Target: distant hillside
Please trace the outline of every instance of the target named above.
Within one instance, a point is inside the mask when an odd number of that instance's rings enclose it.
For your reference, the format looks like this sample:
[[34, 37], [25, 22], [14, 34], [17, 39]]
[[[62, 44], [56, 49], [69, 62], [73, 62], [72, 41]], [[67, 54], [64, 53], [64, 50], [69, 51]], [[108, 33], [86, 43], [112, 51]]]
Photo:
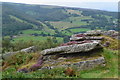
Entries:
[[[34, 33], [35, 34], [45, 36], [45, 35], [50, 36], [59, 36], [59, 37], [63, 35], [65, 36], [66, 35], [68, 36], [74, 33], [84, 32], [85, 31], [93, 29], [102, 29], [109, 30], [111, 29], [118, 30], [117, 25], [117, 13], [113, 12], [102, 11], [98, 10], [86, 9], [80, 8], [62, 7], [57, 6], [41, 5], [30, 5], [26, 4], [8, 3], [4, 3], [2, 4], [3, 6], [3, 36], [10, 35], [16, 35], [24, 32], [22, 31], [25, 30], [32, 30], [36, 31], [37, 30], [42, 31], [38, 34], [39, 33]], [[33, 32], [31, 33], [32, 35], [33, 33]]]

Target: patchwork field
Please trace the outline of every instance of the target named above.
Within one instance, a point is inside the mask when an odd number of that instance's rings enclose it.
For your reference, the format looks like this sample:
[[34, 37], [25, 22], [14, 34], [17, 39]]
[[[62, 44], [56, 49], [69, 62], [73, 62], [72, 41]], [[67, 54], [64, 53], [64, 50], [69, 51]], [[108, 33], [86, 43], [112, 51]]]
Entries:
[[62, 21], [58, 21], [50, 22], [50, 24], [54, 26], [54, 27], [60, 29], [58, 30], [62, 30], [73, 27], [79, 27], [83, 25], [86, 25], [90, 24], [84, 21], [80, 21], [86, 19], [93, 19], [91, 17], [87, 17], [83, 16], [84, 17], [70, 17]]
[[82, 32], [85, 32], [90, 30], [91, 29], [83, 28], [77, 28], [73, 29], [68, 29], [73, 33], [80, 32], [78, 33]]

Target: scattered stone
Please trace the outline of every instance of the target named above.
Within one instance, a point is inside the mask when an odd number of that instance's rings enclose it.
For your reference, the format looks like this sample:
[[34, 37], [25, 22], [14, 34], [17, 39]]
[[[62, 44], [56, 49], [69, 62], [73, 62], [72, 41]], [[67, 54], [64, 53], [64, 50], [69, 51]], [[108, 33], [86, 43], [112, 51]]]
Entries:
[[20, 72], [27, 73], [30, 71], [26, 68], [22, 68], [24, 69], [20, 69], [16, 72]]
[[110, 43], [111, 42], [106, 41], [108, 42], [106, 42], [102, 45], [105, 47], [109, 47]]

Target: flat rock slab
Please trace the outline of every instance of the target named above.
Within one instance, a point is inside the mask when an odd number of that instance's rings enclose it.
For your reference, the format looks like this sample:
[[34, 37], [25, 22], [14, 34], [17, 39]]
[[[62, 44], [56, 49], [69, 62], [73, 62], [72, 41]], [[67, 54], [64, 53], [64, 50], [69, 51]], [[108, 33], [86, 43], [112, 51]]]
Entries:
[[46, 49], [41, 52], [42, 55], [47, 55], [56, 53], [59, 54], [63, 54], [67, 53], [65, 54], [72, 53], [83, 52], [87, 52], [99, 47], [101, 47], [99, 45], [100, 41], [94, 41], [90, 43], [76, 44], [71, 45], [56, 47], [57, 48]]
[[92, 37], [88, 36], [86, 37], [71, 37], [70, 40], [73, 41], [86, 40], [101, 40], [105, 38], [101, 37]]
[[88, 31], [84, 34], [87, 35], [97, 35], [95, 36], [100, 35], [102, 34], [102, 31], [100, 30], [90, 30], [92, 31]]

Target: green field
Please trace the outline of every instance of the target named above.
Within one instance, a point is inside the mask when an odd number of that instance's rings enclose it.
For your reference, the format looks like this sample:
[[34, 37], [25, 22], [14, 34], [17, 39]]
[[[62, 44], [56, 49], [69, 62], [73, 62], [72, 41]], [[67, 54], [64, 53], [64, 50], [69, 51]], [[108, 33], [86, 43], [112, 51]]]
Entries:
[[80, 23], [81, 20], [88, 19], [94, 19], [89, 16], [81, 16], [79, 17], [70, 17], [66, 19], [62, 20], [65, 21], [79, 21]]
[[[47, 38], [51, 36], [42, 37], [44, 36], [32, 36], [26, 35], [28, 36], [18, 36], [12, 40], [14, 41], [14, 42], [22, 40], [25, 41], [32, 41], [30, 40], [35, 41], [43, 41], [47, 39]], [[63, 42], [63, 38], [59, 37], [56, 37], [57, 41], [59, 42]]]
[[33, 33], [41, 34], [43, 32], [39, 30], [34, 30], [28, 29], [30, 30], [23, 30], [22, 33], [25, 34], [35, 34]]
[[[27, 35], [36, 33], [39, 34], [43, 34], [41, 33], [46, 34], [51, 34], [51, 35], [55, 34], [55, 33], [54, 29], [53, 31], [50, 32], [52, 33], [48, 32], [47, 32], [43, 30], [35, 30], [29, 29], [27, 30], [23, 30], [22, 33], [26, 35], [27, 33]], [[48, 28], [48, 30], [49, 30], [49, 29]]]
[[74, 34], [70, 32], [69, 32], [66, 30], [60, 32], [62, 33], [62, 34], [70, 36]]
[[70, 31], [74, 33], [79, 32], [85, 32], [91, 29], [83, 28], [76, 28], [74, 29], [69, 29]]

